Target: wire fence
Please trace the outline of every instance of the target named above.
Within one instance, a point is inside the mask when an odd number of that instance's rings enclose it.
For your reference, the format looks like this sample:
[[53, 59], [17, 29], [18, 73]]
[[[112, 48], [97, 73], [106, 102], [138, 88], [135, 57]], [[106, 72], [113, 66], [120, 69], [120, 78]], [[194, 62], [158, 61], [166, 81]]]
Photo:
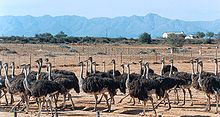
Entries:
[[[40, 58], [49, 58], [50, 62], [57, 67], [63, 67], [67, 66], [76, 65], [81, 61], [86, 60], [91, 55], [97, 63], [97, 64], [101, 64], [104, 60], [107, 63], [114, 59], [115, 59], [117, 63], [126, 63], [136, 61], [140, 59], [151, 62], [158, 62], [163, 56], [167, 60], [171, 58], [178, 62], [191, 60], [189, 59], [193, 58], [200, 57], [205, 60], [209, 60], [215, 57], [219, 58], [218, 57], [219, 48], [215, 48], [219, 45], [192, 46], [188, 46], [181, 48], [176, 48], [173, 54], [170, 53], [170, 49], [165, 46], [136, 46], [130, 46], [124, 45], [120, 46], [106, 45], [77, 45], [73, 44], [63, 45], [41, 44], [0, 44], [1, 56], [1, 60], [4, 62], [10, 62], [15, 61], [17, 68], [22, 64], [30, 63], [34, 67], [36, 66], [35, 61]], [[14, 51], [17, 53], [10, 53], [10, 51]]]

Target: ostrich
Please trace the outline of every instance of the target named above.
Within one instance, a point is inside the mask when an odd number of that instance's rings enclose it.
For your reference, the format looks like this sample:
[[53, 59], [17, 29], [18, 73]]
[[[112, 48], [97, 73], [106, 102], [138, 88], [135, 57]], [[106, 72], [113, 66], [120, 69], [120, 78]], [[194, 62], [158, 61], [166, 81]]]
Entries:
[[[183, 81], [182, 84], [177, 85], [182, 89], [184, 94], [184, 98], [183, 105], [185, 105], [185, 97], [186, 93], [185, 89], [187, 89], [189, 93], [191, 101], [191, 106], [193, 105], [192, 96], [191, 90], [190, 89], [192, 85], [192, 82], [193, 78], [192, 80], [194, 73], [193, 71], [191, 74], [186, 72], [174, 72], [171, 76], [175, 78], [179, 79]], [[171, 64], [171, 70], [173, 67], [173, 59], [170, 60]], [[194, 69], [193, 67], [195, 66], [191, 65], [192, 69]], [[177, 98], [178, 96], [178, 90], [177, 92]], [[178, 97], [178, 101], [179, 103], [179, 99]]]
[[83, 78], [83, 70], [84, 66], [83, 62], [80, 62], [81, 67], [80, 78], [80, 86], [82, 90], [86, 93], [93, 94], [95, 98], [95, 103], [94, 110], [92, 111], [96, 111], [97, 107], [97, 102], [98, 96], [96, 95], [100, 94], [104, 95], [108, 107], [107, 111], [110, 112], [111, 110], [111, 104], [112, 103], [108, 103], [108, 96], [104, 93], [108, 92], [110, 95], [110, 102], [112, 102], [113, 97], [116, 95], [116, 90], [115, 81], [111, 78], [103, 78], [96, 76], [89, 76], [85, 78]]
[[138, 98], [139, 100], [143, 101], [143, 113], [141, 113], [141, 115], [145, 115], [145, 113], [146, 101], [149, 100], [151, 101], [153, 110], [156, 116], [156, 114], [157, 114], [155, 109], [153, 101], [152, 94], [158, 93], [158, 95], [162, 94], [162, 90], [160, 89], [159, 82], [155, 80], [144, 79], [143, 76], [140, 78], [131, 82], [129, 85], [129, 83], [131, 79], [130, 78], [130, 64], [126, 64], [128, 65], [126, 66], [128, 71], [126, 82], [126, 86], [129, 90], [129, 92], [130, 96], [134, 98]]
[[[140, 72], [144, 72], [143, 73], [142, 75], [140, 74], [133, 73], [129, 74], [129, 78], [131, 79], [127, 80], [128, 73], [125, 73], [121, 75], [116, 77], [116, 78], [121, 79], [122, 79], [123, 83], [128, 86], [125, 87], [128, 88], [129, 88], [133, 81], [137, 80], [142, 77], [143, 77], [143, 74], [146, 74], [144, 73], [145, 71], [146, 70], [141, 68]], [[120, 99], [121, 100], [117, 103], [121, 103], [124, 99], [130, 95], [129, 92], [127, 95]], [[133, 98], [133, 103], [130, 105], [135, 105], [135, 98], [131, 97], [132, 100]], [[124, 66], [124, 64], [120, 66], [122, 66], [122, 71], [124, 71], [125, 64]], [[141, 65], [143, 65], [142, 62]], [[134, 64], [136, 63], [131, 63]], [[131, 100], [130, 101], [131, 103]]]
[[[91, 56], [89, 59], [90, 62], [91, 63], [93, 64], [94, 64], [94, 68], [93, 73], [91, 73], [87, 76], [91, 77], [96, 76], [96, 77], [105, 78], [110, 78], [114, 80], [116, 89], [118, 89], [123, 93], [127, 92], [126, 91], [126, 88], [124, 83], [122, 82], [124, 81], [119, 78], [115, 78], [118, 77], [119, 77], [121, 73], [118, 70], [115, 70], [115, 62], [114, 58], [111, 62], [113, 66], [113, 70], [108, 72], [102, 72], [98, 71], [97, 73], [96, 68], [96, 63], [95, 61], [91, 62], [92, 60]], [[97, 103], [99, 104], [101, 101], [103, 97], [103, 95], [102, 95]], [[103, 71], [105, 71], [105, 62], [103, 62]], [[114, 97], [112, 100], [114, 105], [115, 102]], [[86, 68], [88, 65], [86, 60], [86, 62]], [[116, 71], [116, 75], [115, 76], [115, 71]], [[88, 70], [88, 68], [85, 69]], [[87, 70], [86, 73], [88, 73]], [[91, 67], [91, 64], [90, 64], [90, 66]], [[92, 69], [90, 68], [90, 70]], [[93, 72], [91, 71], [89, 71], [91, 72]]]
[[[34, 83], [30, 85], [28, 82], [27, 77], [28, 79], [27, 71], [25, 68], [25, 77], [23, 81], [24, 87], [26, 91], [27, 92], [28, 92], [30, 96], [36, 99], [39, 99], [39, 103], [37, 104], [39, 104], [38, 117], [40, 117], [41, 112], [42, 108], [42, 99], [46, 99], [47, 102], [48, 100], [50, 107], [52, 116], [53, 116], [52, 111], [51, 98], [57, 93], [59, 93], [64, 94], [66, 91], [64, 87], [65, 86], [63, 86], [56, 82], [52, 81], [45, 80], [43, 79], [39, 79], [35, 81], [37, 82], [34, 82]], [[29, 105], [29, 101], [27, 104], [27, 108]], [[50, 74], [49, 72], [48, 74]]]
[[[197, 74], [194, 74], [193, 77], [193, 83], [192, 84], [193, 88], [195, 88], [197, 90], [201, 91], [201, 88], [198, 82], [199, 76], [198, 72], [199, 73], [198, 67], [199, 69], [199, 65], [198, 65], [200, 60], [197, 58], [195, 59], [196, 65], [196, 70]], [[208, 72], [203, 71], [203, 66], [202, 69], [201, 76], [204, 77], [217, 76], [218, 74], [217, 75], [218, 69], [218, 60], [216, 58], [212, 61], [215, 63], [215, 69], [214, 73]]]
[[185, 82], [181, 79], [171, 77], [171, 76], [173, 72], [173, 70], [171, 69], [175, 68], [170, 65], [170, 69], [169, 76], [164, 76], [163, 73], [163, 69], [164, 65], [163, 64], [163, 59], [162, 61], [161, 76], [157, 77], [158, 78], [154, 79], [160, 82], [160, 86], [164, 93], [162, 96], [158, 95], [159, 97], [163, 97], [163, 100], [156, 105], [156, 107], [158, 107], [160, 103], [166, 99], [168, 100], [168, 110], [171, 109], [170, 101], [169, 99], [169, 95], [168, 93], [173, 89], [174, 89], [180, 85], [184, 83]]
[[6, 86], [8, 91], [12, 96], [12, 94], [14, 95], [18, 95], [16, 94], [20, 95], [21, 99], [20, 100], [16, 105], [12, 107], [11, 111], [19, 104], [20, 104], [21, 101], [28, 101], [26, 100], [27, 98], [25, 94], [25, 90], [23, 85], [23, 81], [24, 77], [20, 76], [21, 75], [17, 76], [16, 77], [13, 81], [10, 82], [8, 78], [8, 65], [9, 64], [5, 63], [3, 65], [5, 77], [5, 86]]
[[48, 78], [49, 77], [48, 79], [51, 81], [52, 80], [62, 85], [66, 90], [66, 91], [63, 96], [64, 96], [63, 104], [63, 108], [61, 109], [65, 109], [66, 105], [66, 96], [67, 94], [69, 99], [70, 98], [72, 105], [72, 109], [74, 109], [74, 104], [72, 99], [72, 95], [70, 94], [70, 90], [73, 89], [77, 92], [75, 93], [79, 93], [80, 91], [78, 82], [75, 82], [75, 80], [70, 80], [72, 79], [71, 76], [71, 75], [58, 74], [52, 73], [50, 72], [52, 71], [51, 68], [51, 64], [49, 61], [47, 64], [49, 74]]
[[199, 74], [198, 74], [199, 76], [198, 81], [202, 91], [205, 92], [208, 99], [207, 100], [206, 108], [205, 109], [206, 111], [210, 111], [211, 110], [210, 99], [210, 95], [215, 95], [216, 99], [216, 108], [215, 113], [218, 113], [218, 105], [219, 101], [220, 89], [220, 79], [216, 77], [212, 76], [208, 76], [208, 77], [202, 75], [203, 65], [202, 61], [198, 61], [200, 62], [198, 63], [200, 67]]

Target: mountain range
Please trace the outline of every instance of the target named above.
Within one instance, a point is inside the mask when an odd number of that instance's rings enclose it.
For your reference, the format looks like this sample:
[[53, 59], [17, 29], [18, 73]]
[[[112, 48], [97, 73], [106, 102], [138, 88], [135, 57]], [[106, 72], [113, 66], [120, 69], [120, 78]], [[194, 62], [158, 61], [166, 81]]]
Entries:
[[73, 15], [71, 16], [67, 15], [63, 16], [52, 16], [48, 15], [36, 17], [28, 15], [26, 16], [0, 16], [0, 35], [9, 36], [34, 36], [35, 34], [48, 32], [49, 33], [56, 34], [61, 31], [65, 32], [67, 35], [76, 36], [82, 36], [105, 37], [122, 37], [133, 38], [138, 37], [141, 33], [146, 32], [150, 33], [154, 37], [160, 37], [165, 32], [179, 32], [183, 31], [186, 34], [191, 34], [195, 33], [199, 31], [206, 32], [211, 31], [216, 33], [220, 31], [220, 20], [208, 21], [187, 21], [176, 19], [171, 19], [163, 17], [159, 15], [150, 13], [144, 16], [138, 16], [134, 15], [129, 17], [121, 16], [123, 17], [108, 18], [104, 17], [94, 18], [89, 19], [85, 17], [77, 16]]

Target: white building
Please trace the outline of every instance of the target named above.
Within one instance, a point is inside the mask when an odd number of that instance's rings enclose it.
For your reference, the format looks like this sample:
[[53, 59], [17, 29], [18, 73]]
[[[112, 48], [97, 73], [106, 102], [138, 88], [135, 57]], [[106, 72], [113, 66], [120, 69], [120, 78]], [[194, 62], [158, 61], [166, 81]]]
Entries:
[[168, 38], [170, 34], [171, 35], [173, 34], [178, 35], [185, 35], [183, 31], [181, 32], [167, 32], [163, 33], [162, 38]]
[[187, 36], [186, 35], [185, 39], [195, 39], [200, 37], [197, 36], [192, 34]]

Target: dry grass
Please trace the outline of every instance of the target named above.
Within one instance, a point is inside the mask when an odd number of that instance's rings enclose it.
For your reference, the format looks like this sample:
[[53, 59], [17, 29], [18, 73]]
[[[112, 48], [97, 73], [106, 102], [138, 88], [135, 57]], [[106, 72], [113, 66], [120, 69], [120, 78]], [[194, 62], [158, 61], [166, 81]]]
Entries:
[[[156, 71], [158, 74], [160, 69], [160, 64], [151, 64], [154, 62], [159, 61], [160, 57], [162, 56], [168, 59], [172, 56], [166, 52], [166, 46], [157, 45], [151, 46], [128, 46], [124, 45], [120, 46], [102, 45], [66, 45], [78, 52], [70, 52], [68, 48], [64, 48], [57, 45], [37, 45], [29, 44], [25, 45], [19, 44], [0, 44], [0, 51], [6, 49], [13, 50], [17, 52], [17, 54], [11, 54], [1, 53], [1, 60], [4, 62], [8, 62], [15, 61], [17, 67], [16, 71], [17, 75], [20, 72], [19, 65], [26, 63], [31, 63], [34, 71], [36, 68], [34, 61], [39, 58], [49, 58], [55, 68], [69, 70], [74, 71], [79, 77], [79, 72], [80, 68], [76, 66], [79, 62], [79, 61], [87, 59], [89, 56], [93, 56], [99, 65], [97, 69], [101, 71], [102, 67], [101, 63], [105, 60], [108, 64], [113, 58], [116, 59], [117, 65], [117, 69], [121, 70], [120, 69], [120, 64], [129, 62], [133, 61], [137, 61], [141, 58], [145, 61], [151, 62], [150, 67]], [[192, 93], [193, 93], [194, 106], [190, 106], [189, 96], [187, 92], [187, 101], [186, 105], [178, 105], [172, 104], [173, 109], [166, 111], [167, 106], [161, 105], [157, 110], [158, 114], [164, 117], [175, 117], [179, 116], [184, 117], [189, 117], [187, 116], [196, 117], [198, 116], [203, 117], [208, 117], [219, 116], [219, 114], [214, 114], [214, 106], [212, 106], [212, 112], [204, 112], [203, 110], [206, 102], [206, 98], [204, 94], [195, 90], [193, 89]], [[76, 110], [72, 111], [67, 109], [64, 111], [59, 111], [59, 116], [65, 117], [74, 116], [83, 116], [87, 117], [91, 116], [95, 116], [96, 113], [90, 111], [94, 105], [94, 96], [83, 93], [77, 94], [73, 91], [72, 93], [74, 97], [73, 98], [76, 106]], [[134, 106], [129, 106], [129, 97], [120, 104], [116, 104], [112, 106], [113, 112], [109, 113], [101, 112], [101, 117], [122, 116], [124, 117], [129, 116], [139, 116], [138, 114], [142, 109], [142, 105], [138, 104]], [[187, 50], [186, 52], [174, 53], [175, 66], [178, 67], [179, 71], [183, 71], [190, 72], [190, 64], [186, 62], [191, 58], [191, 52], [193, 58], [200, 56], [198, 50], [199, 47], [194, 45], [184, 46]], [[202, 53], [203, 55], [203, 59], [205, 62], [205, 71], [213, 72], [213, 65], [210, 60], [215, 56], [215, 45], [203, 45]], [[4, 106], [4, 98], [1, 98], [0, 116], [13, 116], [13, 113], [8, 112], [11, 106]], [[22, 116], [26, 117], [35, 116], [37, 109], [36, 104], [31, 105], [31, 109], [30, 114], [18, 113], [18, 117]], [[148, 104], [147, 115], [149, 116], [153, 116], [153, 112], [149, 102]], [[132, 72], [139, 72], [138, 65], [133, 65], [131, 68]], [[116, 97], [116, 103], [124, 96], [120, 92]], [[97, 106], [102, 110], [106, 107], [105, 102], [103, 102]], [[171, 103], [174, 100], [173, 93], [171, 93]], [[88, 111], [82, 111], [83, 107], [88, 107]], [[43, 112], [43, 116], [50, 116], [47, 112]], [[107, 64], [106, 69], [110, 69], [113, 67]], [[138, 54], [141, 52], [139, 51], [146, 52], [146, 54]], [[152, 50], [155, 50], [158, 54], [153, 53]], [[181, 95], [180, 99], [184, 99]], [[214, 97], [212, 103], [214, 104]], [[211, 47], [211, 49], [207, 48]], [[182, 92], [180, 93], [182, 96]], [[20, 98], [16, 98], [17, 100]]]

